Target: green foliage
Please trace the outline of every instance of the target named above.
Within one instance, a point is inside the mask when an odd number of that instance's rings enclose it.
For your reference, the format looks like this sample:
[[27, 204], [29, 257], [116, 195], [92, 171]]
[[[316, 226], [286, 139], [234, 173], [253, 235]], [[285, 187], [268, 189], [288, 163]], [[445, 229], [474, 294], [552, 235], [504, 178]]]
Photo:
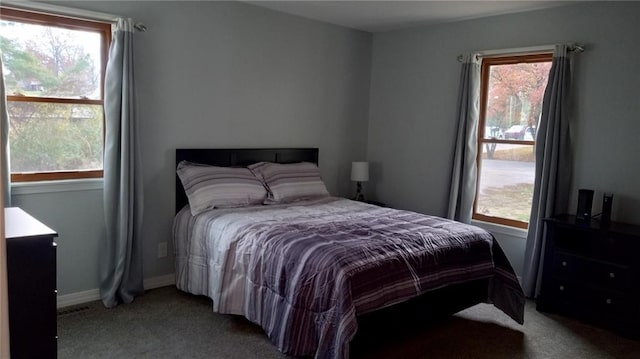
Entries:
[[5, 76], [5, 84], [9, 95], [20, 93], [20, 83], [28, 79], [37, 78], [41, 78], [45, 79], [50, 77], [50, 72], [40, 64], [36, 56], [33, 54], [20, 48], [18, 41], [5, 38], [6, 37], [0, 36], [0, 49], [2, 49], [2, 60], [4, 65], [8, 70]]
[[96, 105], [75, 105], [44, 103], [16, 102], [10, 102], [8, 108], [11, 120], [10, 127], [11, 164], [12, 172], [28, 172], [91, 169], [102, 169], [103, 142], [102, 123], [102, 106]]
[[34, 29], [25, 24], [25, 32], [33, 32], [38, 34], [37, 41], [30, 38], [18, 36], [12, 39], [0, 34], [0, 47], [2, 51], [3, 63], [8, 71], [5, 75], [8, 95], [48, 96], [53, 97], [69, 97], [73, 98], [90, 97], [97, 92], [100, 85], [99, 76], [93, 60], [79, 40], [75, 38], [76, 34], [71, 30], [46, 28], [42, 29], [38, 27]]

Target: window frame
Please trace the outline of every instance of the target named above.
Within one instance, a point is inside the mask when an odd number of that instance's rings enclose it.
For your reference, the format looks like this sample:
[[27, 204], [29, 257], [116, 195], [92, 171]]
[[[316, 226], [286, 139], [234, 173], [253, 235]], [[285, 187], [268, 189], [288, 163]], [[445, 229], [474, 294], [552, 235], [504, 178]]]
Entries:
[[481, 68], [480, 91], [480, 101], [478, 129], [477, 173], [476, 190], [473, 204], [472, 219], [474, 220], [523, 229], [528, 229], [529, 222], [521, 221], [502, 217], [488, 216], [477, 212], [477, 207], [478, 197], [480, 190], [480, 178], [482, 162], [482, 150], [484, 145], [489, 143], [502, 144], [531, 145], [535, 150], [536, 140], [512, 140], [493, 138], [485, 138], [486, 118], [486, 113], [487, 107], [491, 66], [498, 65], [507, 65], [523, 63], [532, 63], [551, 62], [553, 58], [553, 50], [540, 52], [499, 55], [482, 57]]
[[[106, 68], [112, 33], [112, 23], [108, 22], [37, 12], [26, 10], [21, 10], [0, 6], [0, 17], [6, 20], [39, 25], [94, 32], [101, 34], [101, 65], [100, 72], [101, 76], [100, 93], [100, 99], [44, 97], [46, 96], [6, 95], [7, 102], [21, 102], [44, 103], [90, 105], [101, 105], [103, 110], [103, 148], [105, 127], [104, 120], [104, 95]], [[50, 181], [93, 178], [103, 178], [103, 169], [97, 170], [50, 171], [17, 173], [11, 172], [11, 182]]]

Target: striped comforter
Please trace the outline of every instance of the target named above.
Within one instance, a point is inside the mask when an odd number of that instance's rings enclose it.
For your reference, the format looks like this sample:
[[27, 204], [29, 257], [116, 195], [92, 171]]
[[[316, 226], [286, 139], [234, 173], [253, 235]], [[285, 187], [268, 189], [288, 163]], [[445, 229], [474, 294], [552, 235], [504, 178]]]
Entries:
[[217, 209], [192, 217], [186, 207], [176, 217], [174, 224], [174, 237], [176, 252], [176, 283], [178, 288], [189, 293], [210, 296], [216, 312], [242, 315], [263, 328], [271, 340], [282, 352], [294, 355], [312, 355], [318, 358], [348, 358], [350, 341], [357, 331], [357, 315], [404, 301], [421, 294], [450, 284], [485, 278], [490, 278], [487, 302], [493, 303], [519, 323], [523, 321], [524, 297], [510, 265], [491, 234], [479, 228], [440, 218], [411, 212], [379, 207], [340, 198], [326, 198], [287, 205], [258, 206], [235, 209]]

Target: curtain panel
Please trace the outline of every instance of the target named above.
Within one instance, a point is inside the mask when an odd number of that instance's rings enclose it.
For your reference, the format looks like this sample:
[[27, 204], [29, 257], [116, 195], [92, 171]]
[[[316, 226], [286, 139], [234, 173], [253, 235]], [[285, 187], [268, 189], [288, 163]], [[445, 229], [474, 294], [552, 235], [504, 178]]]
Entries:
[[103, 304], [107, 307], [113, 307], [121, 303], [131, 303], [137, 295], [143, 294], [141, 226], [143, 197], [140, 158], [138, 146], [135, 101], [133, 50], [134, 26], [131, 19], [118, 19], [110, 46], [105, 79], [105, 143], [104, 166], [104, 203], [106, 232], [101, 259], [100, 274], [101, 280], [100, 291]]
[[458, 125], [452, 171], [448, 211], [447, 217], [464, 223], [471, 223], [474, 199], [476, 190], [477, 172], [477, 149], [478, 140], [477, 136], [479, 116], [480, 68], [476, 53], [463, 55], [458, 100], [457, 121]]
[[569, 118], [571, 70], [571, 64], [567, 45], [556, 45], [548, 82], [544, 95], [542, 111], [539, 127], [537, 132], [535, 156], [536, 160], [535, 179], [532, 206], [527, 237], [524, 261], [523, 288], [527, 297], [536, 297], [539, 293], [545, 240], [544, 225], [543, 219], [562, 213], [567, 213], [568, 207], [572, 165], [571, 156]]
[[0, 128], [1, 126], [0, 143], [1, 149], [0, 162], [2, 178], [1, 177], [3, 196], [3, 201], [4, 207], [11, 207], [11, 194], [10, 167], [9, 165], [10, 161], [9, 138], [9, 120], [7, 108], [6, 91], [4, 82], [4, 78], [2, 60], [0, 55]]

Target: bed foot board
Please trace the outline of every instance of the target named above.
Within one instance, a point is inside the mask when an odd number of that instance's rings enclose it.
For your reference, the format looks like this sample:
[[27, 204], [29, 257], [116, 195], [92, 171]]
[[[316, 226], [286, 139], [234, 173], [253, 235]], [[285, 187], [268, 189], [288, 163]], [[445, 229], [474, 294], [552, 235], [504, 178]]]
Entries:
[[356, 349], [360, 346], [366, 346], [368, 342], [387, 339], [392, 333], [394, 337], [404, 335], [409, 331], [425, 327], [449, 317], [458, 312], [487, 300], [488, 279], [482, 279], [449, 286], [427, 293], [421, 296], [399, 304], [363, 315], [358, 317], [358, 331], [351, 343], [351, 348]]

